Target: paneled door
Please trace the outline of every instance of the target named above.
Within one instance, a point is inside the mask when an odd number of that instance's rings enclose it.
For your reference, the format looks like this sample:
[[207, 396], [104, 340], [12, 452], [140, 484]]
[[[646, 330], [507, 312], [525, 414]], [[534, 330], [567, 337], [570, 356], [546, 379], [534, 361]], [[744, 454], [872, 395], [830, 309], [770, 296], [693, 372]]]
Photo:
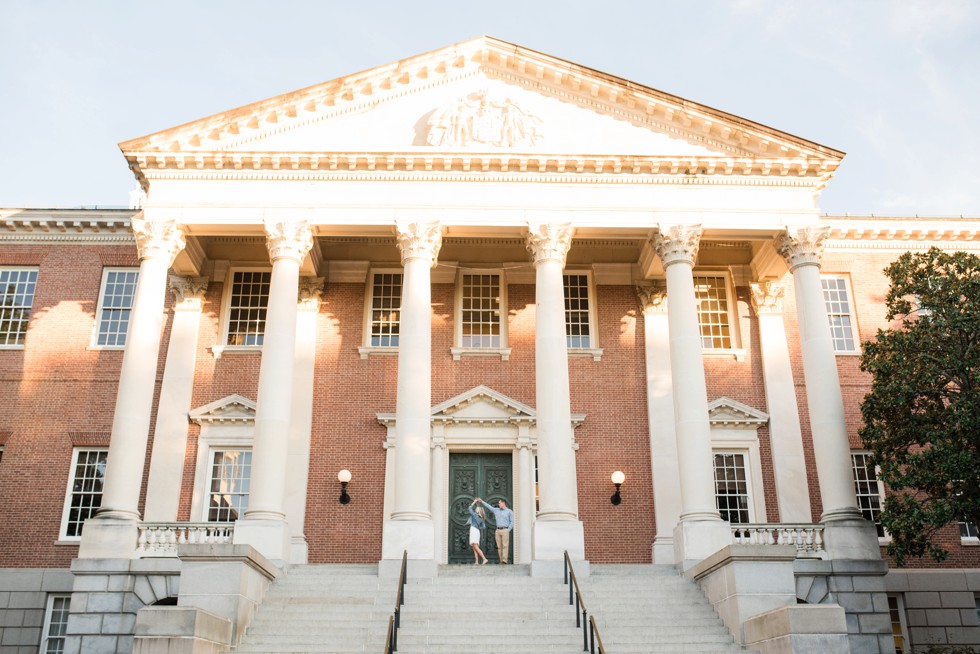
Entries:
[[[449, 491], [449, 540], [448, 563], [473, 563], [473, 555], [469, 544], [468, 507], [475, 497], [480, 497], [494, 507], [500, 499], [506, 500], [508, 507], [513, 507], [512, 458], [511, 454], [450, 454]], [[487, 510], [488, 525], [482, 534], [481, 548], [491, 563], [498, 563], [497, 550], [494, 537], [495, 524], [493, 514]], [[510, 546], [510, 558], [512, 563], [514, 548]]]

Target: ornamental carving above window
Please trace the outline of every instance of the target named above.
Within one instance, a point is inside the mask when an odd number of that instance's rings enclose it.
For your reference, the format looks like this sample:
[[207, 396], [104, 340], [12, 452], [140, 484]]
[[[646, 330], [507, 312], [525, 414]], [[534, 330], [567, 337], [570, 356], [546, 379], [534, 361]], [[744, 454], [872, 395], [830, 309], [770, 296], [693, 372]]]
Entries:
[[428, 121], [429, 127], [427, 144], [437, 146], [454, 146], [487, 145], [499, 147], [533, 146], [540, 137], [539, 128], [542, 119], [529, 113], [508, 97], [493, 96], [484, 90], [463, 96], [447, 107], [435, 110]]

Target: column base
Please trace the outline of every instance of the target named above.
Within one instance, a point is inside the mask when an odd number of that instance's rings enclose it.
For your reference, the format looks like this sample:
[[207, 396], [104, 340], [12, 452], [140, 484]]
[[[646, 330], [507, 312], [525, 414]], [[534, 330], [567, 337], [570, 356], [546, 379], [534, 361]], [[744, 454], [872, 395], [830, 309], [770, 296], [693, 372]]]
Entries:
[[674, 555], [674, 563], [681, 566], [682, 570], [686, 570], [711, 555], [734, 542], [730, 524], [720, 519], [680, 521], [674, 529], [673, 537]]
[[139, 530], [139, 520], [125, 519], [115, 519], [103, 517], [94, 517], [85, 522], [79, 547], [78, 559], [135, 559]]
[[428, 560], [435, 561], [435, 530], [433, 521], [429, 518], [417, 520], [386, 520], [383, 526], [382, 560], [396, 560], [400, 562], [403, 552], [407, 550], [409, 559], [416, 560]]
[[824, 522], [824, 547], [830, 560], [881, 560], [879, 540], [874, 524], [862, 518], [850, 516], [846, 519], [840, 519], [828, 520]]
[[658, 535], [655, 539], [652, 548], [652, 560], [654, 564], [666, 564], [671, 565], [675, 563], [674, 554], [674, 541], [673, 536], [663, 536]]
[[548, 521], [540, 519], [535, 521], [533, 529], [531, 572], [533, 576], [545, 576], [560, 577], [563, 573], [564, 552], [567, 550], [571, 559], [574, 563], [576, 575], [583, 578], [588, 576], [588, 563], [585, 559], [584, 544], [584, 531], [583, 522], [576, 520]]
[[284, 520], [244, 518], [236, 521], [234, 530], [233, 545], [250, 545], [263, 556], [279, 568], [283, 568], [290, 559], [291, 537], [288, 524]]

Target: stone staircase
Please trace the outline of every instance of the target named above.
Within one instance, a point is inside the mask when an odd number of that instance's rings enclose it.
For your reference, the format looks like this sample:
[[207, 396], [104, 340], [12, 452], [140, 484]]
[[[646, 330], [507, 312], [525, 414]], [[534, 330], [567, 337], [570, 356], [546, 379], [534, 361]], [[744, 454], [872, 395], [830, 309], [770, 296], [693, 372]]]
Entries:
[[696, 583], [680, 575], [672, 565], [608, 565], [592, 564], [591, 577], [580, 581], [587, 608], [595, 616], [604, 648], [610, 654], [637, 652], [648, 654], [668, 653], [727, 654], [747, 651], [734, 643], [734, 639]]
[[322, 653], [370, 652], [379, 654], [383, 651], [388, 620], [394, 606], [397, 579], [378, 578], [377, 565], [306, 565], [290, 567], [289, 574], [273, 583], [252, 621], [242, 642], [235, 651], [268, 654], [291, 652]]
[[[530, 577], [528, 566], [441, 565], [437, 578], [408, 578], [397, 649], [401, 653], [509, 654], [582, 653], [582, 630], [575, 627], [575, 609], [568, 604], [568, 587], [559, 579]], [[296, 565], [270, 588], [236, 653], [303, 653], [382, 652], [397, 585], [396, 579], [378, 578], [376, 565]], [[592, 565], [592, 577], [581, 581], [587, 608], [596, 617], [605, 650], [611, 654], [630, 652], [659, 653], [729, 654], [742, 651], [695, 583], [679, 575], [672, 566], [634, 565]]]
[[431, 579], [411, 579], [406, 587], [406, 597], [398, 640], [398, 653], [405, 654], [428, 652], [487, 654], [491, 653], [524, 654], [549, 653], [582, 654], [582, 631], [575, 628], [575, 610], [569, 605], [567, 588], [559, 579], [530, 577], [529, 566], [515, 565], [455, 566], [440, 566], [438, 577]]

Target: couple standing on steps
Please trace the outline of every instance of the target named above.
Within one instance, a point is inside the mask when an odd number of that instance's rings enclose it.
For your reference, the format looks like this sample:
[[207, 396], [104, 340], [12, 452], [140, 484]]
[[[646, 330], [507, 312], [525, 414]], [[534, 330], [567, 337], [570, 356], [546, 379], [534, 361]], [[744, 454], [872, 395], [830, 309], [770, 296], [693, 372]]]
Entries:
[[[474, 553], [474, 564], [479, 565], [482, 557], [482, 564], [489, 562], [480, 548], [481, 531], [486, 527], [486, 516], [484, 507], [493, 513], [496, 523], [495, 540], [497, 547], [500, 564], [507, 564], [510, 536], [514, 523], [514, 515], [503, 499], [498, 501], [498, 509], [479, 498], [475, 498], [469, 507], [470, 516], [467, 522], [470, 526], [469, 533], [469, 543]], [[481, 506], [476, 506], [478, 502]]]

